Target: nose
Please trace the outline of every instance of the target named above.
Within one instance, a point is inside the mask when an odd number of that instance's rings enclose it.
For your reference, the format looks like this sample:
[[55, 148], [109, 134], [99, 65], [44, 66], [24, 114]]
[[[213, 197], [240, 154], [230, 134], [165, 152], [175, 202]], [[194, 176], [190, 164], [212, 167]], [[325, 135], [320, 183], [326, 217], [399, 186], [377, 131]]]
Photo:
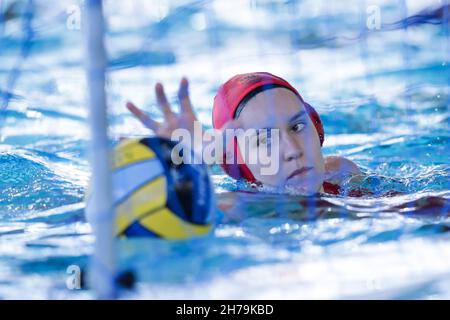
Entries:
[[288, 134], [283, 137], [283, 150], [284, 160], [287, 161], [293, 161], [299, 159], [304, 156], [303, 155], [303, 149], [296, 139]]

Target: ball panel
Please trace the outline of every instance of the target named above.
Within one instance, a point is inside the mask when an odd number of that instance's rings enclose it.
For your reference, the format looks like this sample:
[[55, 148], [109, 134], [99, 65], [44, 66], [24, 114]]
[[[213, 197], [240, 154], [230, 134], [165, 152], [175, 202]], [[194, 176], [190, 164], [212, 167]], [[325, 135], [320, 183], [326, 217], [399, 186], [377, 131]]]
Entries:
[[140, 219], [140, 224], [147, 229], [163, 238], [170, 239], [185, 239], [194, 236], [206, 235], [211, 229], [213, 227], [209, 224], [206, 225], [194, 224], [183, 220], [175, 214], [166, 208], [162, 208]]
[[130, 164], [127, 166], [114, 171], [112, 176], [114, 205], [117, 205], [126, 200], [133, 192], [157, 178], [157, 177], [164, 176], [164, 172], [160, 162], [157, 158], [151, 159]]
[[144, 215], [158, 208], [165, 207], [167, 199], [166, 186], [166, 180], [164, 176], [160, 176], [154, 180], [138, 189], [133, 193], [123, 202], [116, 207], [116, 232], [118, 235]]
[[164, 139], [145, 138], [140, 141], [154, 151], [162, 166], [167, 180], [167, 208], [185, 221], [190, 221], [190, 215], [192, 208], [192, 201], [195, 201], [192, 195], [192, 181], [189, 176], [185, 176], [183, 168], [192, 166], [182, 164], [178, 165], [173, 163], [171, 155], [173, 148], [177, 143], [176, 142]]
[[118, 169], [126, 166], [133, 163], [149, 159], [155, 158], [155, 153], [151, 149], [144, 145], [140, 143], [140, 140], [134, 139], [127, 140], [121, 141], [118, 145], [115, 150], [114, 157], [114, 169]]
[[159, 235], [156, 234], [152, 232], [143, 226], [138, 222], [134, 222], [128, 229], [123, 232], [124, 236], [129, 238], [134, 237], [148, 237], [159, 238]]
[[187, 167], [184, 169], [188, 171], [187, 175], [189, 176], [193, 186], [191, 193], [191, 202], [190, 217], [189, 221], [202, 224], [209, 223], [212, 221], [211, 213], [212, 213], [210, 204], [213, 199], [213, 191], [211, 187], [211, 183], [209, 179], [208, 171], [200, 165], [185, 166]]

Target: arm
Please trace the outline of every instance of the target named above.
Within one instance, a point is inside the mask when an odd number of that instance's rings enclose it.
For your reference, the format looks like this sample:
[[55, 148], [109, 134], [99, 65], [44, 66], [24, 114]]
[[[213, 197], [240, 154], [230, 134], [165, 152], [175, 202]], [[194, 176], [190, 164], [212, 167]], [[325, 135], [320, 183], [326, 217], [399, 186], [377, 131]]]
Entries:
[[329, 156], [324, 159], [325, 163], [325, 181], [340, 185], [347, 176], [357, 175], [361, 174], [361, 172], [357, 165], [352, 161], [342, 157], [336, 156]]

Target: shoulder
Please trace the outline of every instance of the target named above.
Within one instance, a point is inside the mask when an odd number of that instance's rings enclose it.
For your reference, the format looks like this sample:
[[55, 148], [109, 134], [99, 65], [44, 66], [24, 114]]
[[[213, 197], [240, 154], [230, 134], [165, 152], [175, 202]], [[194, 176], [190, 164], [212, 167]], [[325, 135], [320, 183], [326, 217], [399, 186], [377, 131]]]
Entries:
[[349, 173], [360, 174], [361, 172], [358, 166], [352, 161], [343, 157], [337, 156], [329, 156], [324, 159], [325, 163], [325, 167], [326, 171], [330, 170], [334, 171], [337, 170], [349, 172]]
[[329, 182], [339, 183], [346, 177], [350, 175], [356, 175], [361, 174], [361, 171], [357, 165], [352, 161], [348, 159], [338, 156], [329, 156], [324, 158], [325, 166], [325, 180]]

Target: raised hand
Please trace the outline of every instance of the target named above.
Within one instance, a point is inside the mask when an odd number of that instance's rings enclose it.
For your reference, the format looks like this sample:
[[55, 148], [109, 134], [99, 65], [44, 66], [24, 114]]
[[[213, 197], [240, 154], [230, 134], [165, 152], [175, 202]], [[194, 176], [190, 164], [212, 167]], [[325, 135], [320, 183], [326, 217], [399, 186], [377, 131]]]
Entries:
[[[197, 119], [195, 114], [189, 97], [188, 88], [189, 84], [187, 78], [182, 78], [178, 93], [178, 98], [180, 106], [180, 113], [174, 113], [171, 108], [166, 97], [162, 83], [157, 83], [155, 89], [158, 107], [162, 112], [164, 116], [164, 122], [159, 122], [155, 120], [131, 102], [127, 102], [127, 107], [130, 112], [148, 128], [154, 131], [157, 136], [163, 137], [168, 139], [172, 139], [172, 134], [177, 129], [185, 129], [189, 131], [194, 139], [194, 129]], [[233, 144], [225, 141], [225, 129], [231, 129], [233, 130], [241, 127], [240, 121], [236, 119], [228, 122], [221, 129], [215, 132], [220, 133], [220, 139], [224, 139], [222, 145], [223, 151], [230, 154], [229, 158], [233, 158], [234, 151]], [[200, 137], [200, 141], [191, 141], [192, 146], [197, 146], [196, 150], [201, 151], [203, 157], [203, 151], [206, 146], [215, 142], [206, 141]], [[202, 125], [198, 122], [197, 126]]]
[[154, 131], [157, 136], [164, 137], [170, 139], [173, 131], [180, 128], [186, 129], [193, 133], [194, 125], [197, 120], [190, 101], [188, 89], [189, 85], [188, 80], [183, 77], [180, 83], [178, 94], [178, 98], [180, 106], [180, 113], [173, 112], [165, 94], [163, 85], [160, 83], [155, 84], [155, 91], [157, 99], [157, 105], [162, 112], [164, 117], [164, 122], [159, 122], [153, 119], [139, 108], [135, 106], [132, 102], [128, 102], [127, 105], [128, 110], [148, 128]]

